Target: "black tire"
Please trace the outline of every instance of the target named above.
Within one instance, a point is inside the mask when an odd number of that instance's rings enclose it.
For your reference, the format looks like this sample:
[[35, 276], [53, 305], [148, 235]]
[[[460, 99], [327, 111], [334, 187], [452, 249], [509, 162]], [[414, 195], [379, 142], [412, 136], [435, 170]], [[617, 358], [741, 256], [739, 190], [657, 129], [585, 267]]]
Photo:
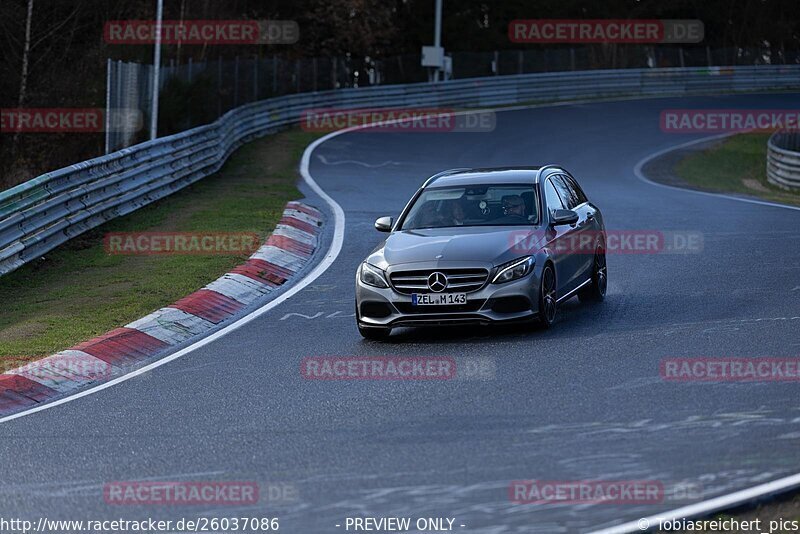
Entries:
[[390, 336], [391, 332], [391, 328], [371, 327], [364, 327], [360, 324], [358, 324], [358, 330], [361, 336], [368, 340], [379, 341], [386, 340]]
[[605, 299], [607, 288], [607, 268], [605, 252], [604, 248], [599, 244], [595, 252], [592, 269], [592, 281], [586, 288], [578, 292], [578, 297], [581, 302], [599, 302]]
[[544, 328], [549, 328], [555, 321], [557, 310], [556, 281], [554, 269], [549, 263], [544, 268], [542, 273], [540, 286], [539, 299], [539, 324]]

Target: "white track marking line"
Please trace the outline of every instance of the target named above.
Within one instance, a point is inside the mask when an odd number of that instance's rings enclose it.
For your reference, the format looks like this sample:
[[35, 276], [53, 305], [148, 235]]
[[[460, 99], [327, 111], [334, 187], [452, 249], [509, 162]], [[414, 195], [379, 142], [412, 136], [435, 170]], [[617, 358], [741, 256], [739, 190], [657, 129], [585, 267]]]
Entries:
[[[662, 513], [658, 515], [649, 516], [616, 526], [590, 532], [589, 534], [624, 534], [645, 531], [651, 529], [657, 529], [659, 521], [666, 521], [704, 515], [736, 506], [765, 495], [780, 492], [800, 486], [800, 474], [796, 474], [787, 477], [746, 489]], [[646, 525], [646, 529], [641, 527]]]
[[401, 162], [389, 161], [384, 162], [379, 164], [370, 164], [354, 160], [344, 160], [333, 162], [329, 161], [322, 155], [317, 155], [318, 160], [324, 164], [332, 166], [349, 164], [358, 165], [368, 168], [378, 168], [383, 167], [389, 165], [394, 165], [398, 166], [403, 164]]
[[639, 180], [654, 186], [696, 194], [766, 206], [787, 209], [796, 211], [800, 211], [800, 207], [778, 203], [734, 196], [721, 193], [717, 193], [702, 191], [659, 183], [651, 180], [646, 177], [642, 171], [643, 167], [652, 160], [670, 152], [695, 145], [704, 143], [715, 140], [720, 140], [731, 136], [739, 132], [726, 132], [726, 133], [705, 137], [682, 143], [654, 152], [639, 161], [635, 166], [633, 171]]

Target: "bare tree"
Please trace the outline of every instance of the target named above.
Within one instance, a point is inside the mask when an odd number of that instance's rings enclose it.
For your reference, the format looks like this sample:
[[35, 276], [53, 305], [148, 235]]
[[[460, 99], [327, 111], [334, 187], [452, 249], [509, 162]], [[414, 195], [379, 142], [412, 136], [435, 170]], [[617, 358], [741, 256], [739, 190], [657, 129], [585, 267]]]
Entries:
[[[31, 27], [34, 5], [34, 0], [28, 0], [27, 7], [24, 42], [23, 46], [22, 61], [20, 80], [20, 85], [17, 102], [17, 107], [21, 108], [24, 104], [27, 93], [28, 73], [29, 69], [31, 45]], [[12, 158], [16, 155], [16, 151], [18, 144], [20, 131], [16, 131], [14, 135], [12, 143], [11, 152]]]
[[20, 87], [18, 97], [18, 108], [23, 106], [26, 96], [28, 77], [28, 71], [30, 59], [31, 43], [31, 27], [34, 5], [34, 0], [28, 0], [25, 28], [25, 34], [23, 48], [21, 73], [20, 82]]

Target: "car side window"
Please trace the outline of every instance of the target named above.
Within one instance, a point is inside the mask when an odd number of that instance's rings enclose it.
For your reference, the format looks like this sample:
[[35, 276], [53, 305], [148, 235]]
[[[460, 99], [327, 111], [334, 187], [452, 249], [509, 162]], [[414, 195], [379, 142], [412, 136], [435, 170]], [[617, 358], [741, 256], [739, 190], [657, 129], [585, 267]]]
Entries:
[[578, 199], [572, 190], [567, 184], [561, 175], [553, 175], [551, 178], [556, 189], [559, 195], [568, 209], [573, 209], [579, 204]]
[[549, 210], [560, 209], [564, 209], [564, 204], [554, 186], [551, 179], [549, 177], [545, 182], [545, 187], [544, 185], [545, 193], [546, 203]]
[[588, 201], [588, 199], [583, 191], [577, 182], [574, 178], [568, 175], [561, 175], [561, 177], [570, 188], [572, 191], [573, 195], [576, 199], [578, 205], [582, 204]]

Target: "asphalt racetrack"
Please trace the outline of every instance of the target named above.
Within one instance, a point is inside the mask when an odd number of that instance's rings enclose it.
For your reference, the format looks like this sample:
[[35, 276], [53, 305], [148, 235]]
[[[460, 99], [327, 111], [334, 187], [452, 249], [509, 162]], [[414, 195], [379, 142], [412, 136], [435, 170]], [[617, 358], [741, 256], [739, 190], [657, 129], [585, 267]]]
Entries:
[[[636, 178], [633, 167], [648, 154], [701, 136], [669, 134], [659, 128], [659, 113], [666, 108], [792, 108], [798, 98], [793, 94], [633, 100], [498, 111], [495, 131], [479, 133], [409, 133], [364, 131], [343, 134], [321, 144], [311, 155], [310, 174], [346, 214], [344, 245], [337, 259], [320, 278], [285, 302], [241, 328], [177, 360], [98, 393], [0, 425], [0, 487], [5, 517], [64, 519], [219, 517], [232, 516], [280, 517], [280, 531], [292, 533], [343, 533], [347, 516], [449, 517], [461, 533], [587, 532], [800, 472], [800, 406], [797, 383], [688, 383], [664, 381], [659, 375], [660, 360], [673, 357], [783, 357], [800, 355], [800, 212], [656, 186]], [[397, 215], [424, 178], [444, 168], [531, 165], [561, 163], [578, 178], [592, 201], [602, 209], [608, 229], [698, 232], [703, 235], [703, 251], [686, 254], [613, 254], [608, 256], [609, 290], [605, 303], [588, 305], [572, 299], [561, 306], [556, 326], [547, 331], [529, 327], [397, 330], [387, 343], [367, 342], [358, 335], [353, 317], [353, 288], [356, 266], [384, 236], [372, 228], [377, 216]], [[451, 356], [481, 363], [488, 372], [472, 379], [434, 381], [306, 380], [299, 373], [303, 357], [320, 356]], [[220, 480], [256, 481], [263, 489], [257, 505], [128, 506], [106, 503], [102, 490], [108, 482], [132, 480], [179, 481]], [[509, 482], [517, 480], [659, 480], [667, 496], [658, 504], [514, 504], [509, 497]], [[263, 488], [280, 482], [297, 490], [293, 499], [271, 498]], [[326, 251], [333, 227], [330, 207], [306, 188], [309, 203], [328, 213]], [[692, 487], [690, 495], [669, 492], [677, 487]]]

